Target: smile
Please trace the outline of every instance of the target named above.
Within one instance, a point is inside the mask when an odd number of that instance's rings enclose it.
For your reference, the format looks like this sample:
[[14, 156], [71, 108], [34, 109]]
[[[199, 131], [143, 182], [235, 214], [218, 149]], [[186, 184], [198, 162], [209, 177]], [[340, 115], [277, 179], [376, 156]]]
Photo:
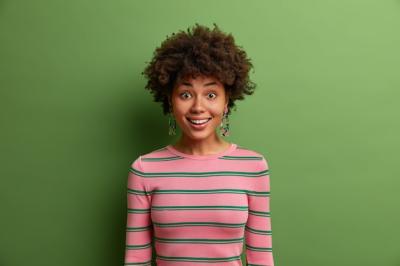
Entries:
[[192, 120], [188, 118], [186, 118], [194, 128], [201, 128], [205, 127], [206, 123], [207, 125], [208, 123], [212, 118], [205, 119], [199, 120]]

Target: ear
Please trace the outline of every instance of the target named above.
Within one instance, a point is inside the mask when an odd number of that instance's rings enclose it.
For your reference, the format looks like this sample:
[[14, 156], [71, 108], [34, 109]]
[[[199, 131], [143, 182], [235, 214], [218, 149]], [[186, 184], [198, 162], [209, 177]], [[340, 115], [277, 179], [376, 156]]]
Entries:
[[225, 104], [224, 111], [228, 112], [226, 111], [228, 111], [228, 107], [230, 96], [229, 98], [229, 94], [227, 91], [226, 96]]

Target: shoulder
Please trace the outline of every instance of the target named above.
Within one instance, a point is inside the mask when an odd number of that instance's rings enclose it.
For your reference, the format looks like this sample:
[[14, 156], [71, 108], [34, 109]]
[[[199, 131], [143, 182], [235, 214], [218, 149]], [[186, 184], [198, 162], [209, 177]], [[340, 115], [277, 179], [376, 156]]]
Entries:
[[165, 146], [150, 151], [145, 153], [143, 153], [134, 160], [131, 164], [131, 168], [135, 168], [137, 170], [144, 172], [144, 169], [147, 169], [146, 166], [150, 161], [152, 166], [153, 165], [158, 165], [159, 163], [160, 162], [168, 160], [168, 158], [171, 158], [171, 154]]
[[237, 145], [237, 150], [236, 148], [237, 153], [245, 154], [251, 156], [255, 156], [262, 157], [264, 158], [263, 154], [257, 150], [253, 149], [249, 147], [238, 144]]
[[237, 156], [241, 156], [245, 157], [252, 158], [257, 161], [257, 167], [259, 171], [269, 169], [268, 162], [267, 158], [266, 157], [263, 153], [258, 150], [246, 146], [240, 145], [238, 143], [237, 148], [234, 154]]

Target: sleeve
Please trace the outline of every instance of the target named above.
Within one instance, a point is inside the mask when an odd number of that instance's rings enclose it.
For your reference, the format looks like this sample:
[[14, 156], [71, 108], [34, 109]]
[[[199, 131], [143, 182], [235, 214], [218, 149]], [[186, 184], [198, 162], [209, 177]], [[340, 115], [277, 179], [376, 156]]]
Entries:
[[260, 175], [252, 180], [251, 190], [248, 194], [248, 199], [249, 213], [247, 222], [245, 228], [245, 240], [246, 262], [247, 266], [274, 266], [274, 260], [272, 250], [272, 233], [270, 209], [270, 185], [269, 168], [266, 159], [262, 156], [261, 165], [259, 169]]
[[124, 265], [151, 266], [152, 254], [152, 241], [153, 229], [150, 215], [151, 203], [151, 195], [146, 191], [145, 182], [145, 177], [143, 177], [143, 170], [141, 166], [141, 157], [139, 156], [131, 165], [127, 180], [127, 213], [125, 249], [125, 254]]

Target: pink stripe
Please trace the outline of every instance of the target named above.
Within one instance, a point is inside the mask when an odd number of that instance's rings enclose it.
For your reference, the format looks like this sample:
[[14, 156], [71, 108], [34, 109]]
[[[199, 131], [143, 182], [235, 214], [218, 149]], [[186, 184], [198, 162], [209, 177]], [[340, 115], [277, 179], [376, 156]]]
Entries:
[[243, 228], [212, 227], [202, 226], [189, 226], [185, 227], [176, 227], [160, 228], [156, 228], [157, 236], [161, 238], [169, 238], [173, 235], [173, 238], [185, 239], [189, 236], [192, 238], [220, 239], [241, 238], [244, 232]]
[[183, 243], [164, 243], [156, 242], [155, 245], [156, 249], [161, 251], [157, 254], [164, 256], [172, 256], [195, 257], [211, 257], [220, 258], [232, 256], [236, 256], [241, 254], [243, 244], [239, 243], [221, 244], [211, 244], [207, 243], [205, 244], [197, 243], [199, 244]]

